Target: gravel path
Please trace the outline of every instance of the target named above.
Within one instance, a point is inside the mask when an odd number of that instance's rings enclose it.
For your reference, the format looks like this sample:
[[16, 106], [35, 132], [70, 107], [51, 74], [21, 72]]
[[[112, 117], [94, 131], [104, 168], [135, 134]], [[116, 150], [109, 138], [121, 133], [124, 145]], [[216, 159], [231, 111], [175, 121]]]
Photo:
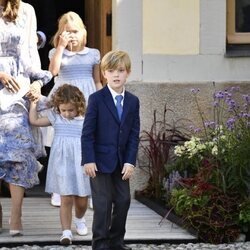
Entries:
[[[250, 242], [248, 241], [249, 242], [245, 242], [230, 244], [222, 244], [216, 245], [200, 243], [193, 244], [193, 243], [174, 245], [176, 244], [167, 244], [169, 243], [157, 245], [153, 244], [129, 244], [128, 246], [132, 247], [133, 250], [250, 250]], [[4, 247], [0, 248], [0, 250], [5, 250], [9, 249], [16, 250], [91, 250], [91, 246], [77, 245], [72, 245], [67, 247], [63, 247], [58, 245], [45, 246], [41, 246], [33, 245], [35, 246], [22, 245], [24, 246], [12, 247], [13, 248]]]

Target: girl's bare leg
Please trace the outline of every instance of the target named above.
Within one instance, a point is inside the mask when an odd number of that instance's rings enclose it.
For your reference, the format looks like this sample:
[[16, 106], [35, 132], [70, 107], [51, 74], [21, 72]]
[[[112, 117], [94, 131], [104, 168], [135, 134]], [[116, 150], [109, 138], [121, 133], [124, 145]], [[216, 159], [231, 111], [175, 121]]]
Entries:
[[11, 196], [11, 207], [10, 226], [10, 230], [22, 230], [22, 224], [21, 220], [22, 214], [22, 206], [25, 189], [23, 187], [11, 184], [9, 184]]
[[76, 228], [77, 234], [81, 235], [82, 236], [87, 235], [88, 231], [88, 229], [86, 225], [86, 221], [84, 217], [85, 213], [87, 209], [88, 201], [88, 197], [84, 197], [74, 196], [75, 214], [74, 223]]
[[62, 229], [63, 230], [71, 230], [72, 215], [73, 201], [73, 197], [71, 196], [61, 196], [60, 216], [61, 223]]
[[87, 196], [85, 197], [74, 196], [75, 212], [75, 217], [80, 219], [81, 218], [84, 216], [87, 209], [88, 203], [88, 198]]

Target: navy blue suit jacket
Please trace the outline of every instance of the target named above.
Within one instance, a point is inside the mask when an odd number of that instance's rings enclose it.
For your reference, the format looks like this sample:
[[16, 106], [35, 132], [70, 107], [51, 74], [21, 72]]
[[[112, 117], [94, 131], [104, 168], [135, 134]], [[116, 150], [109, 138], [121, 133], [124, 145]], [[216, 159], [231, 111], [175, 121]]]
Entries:
[[129, 163], [135, 165], [138, 149], [140, 128], [139, 107], [139, 99], [129, 92], [125, 91], [122, 117], [120, 122], [119, 120], [116, 108], [111, 93], [106, 85], [104, 88], [92, 94], [89, 98], [87, 110], [86, 112], [82, 135], [82, 164], [89, 163], [96, 163], [99, 172], [104, 173], [112, 173], [118, 165], [122, 168], [124, 163]]

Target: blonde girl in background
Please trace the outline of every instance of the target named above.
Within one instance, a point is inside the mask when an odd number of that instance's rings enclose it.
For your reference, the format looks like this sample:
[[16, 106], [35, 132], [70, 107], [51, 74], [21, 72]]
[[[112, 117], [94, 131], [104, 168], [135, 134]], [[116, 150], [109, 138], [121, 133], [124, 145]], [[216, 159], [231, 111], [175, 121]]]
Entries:
[[[49, 55], [50, 62], [49, 66], [49, 70], [55, 78], [54, 79], [55, 84], [48, 97], [49, 99], [56, 89], [66, 82], [71, 85], [78, 87], [84, 95], [86, 102], [88, 102], [89, 95], [103, 87], [100, 80], [100, 69], [99, 65], [100, 61], [100, 54], [99, 50], [92, 48], [86, 47], [87, 39], [87, 32], [83, 21], [77, 13], [71, 11], [64, 14], [59, 18], [58, 25], [58, 29], [52, 40], [52, 44], [54, 48], [50, 50]], [[50, 147], [53, 136], [53, 130], [48, 129], [45, 138], [45, 145]], [[56, 194], [52, 194], [51, 205], [60, 206], [60, 197]]]
[[102, 85], [100, 79], [100, 53], [97, 49], [86, 47], [87, 37], [87, 32], [84, 23], [78, 14], [74, 12], [67, 12], [60, 17], [58, 24], [58, 29], [53, 38], [53, 43], [54, 48], [50, 50], [49, 55], [50, 62], [49, 69], [53, 76], [55, 76], [55, 84], [50, 94], [51, 95], [58, 87], [66, 82], [79, 88], [84, 95], [87, 103], [90, 94], [102, 88]]
[[84, 216], [87, 209], [88, 197], [91, 193], [90, 188], [89, 177], [85, 175], [81, 166], [81, 136], [86, 106], [86, 102], [82, 93], [77, 87], [68, 84], [64, 84], [58, 88], [51, 98], [51, 102], [52, 108], [47, 111], [47, 116], [42, 117], [38, 117], [37, 108], [37, 104], [32, 102], [30, 107], [29, 118], [31, 124], [35, 126], [47, 126], [52, 125], [54, 129], [54, 135], [49, 158], [45, 191], [49, 193], [57, 193], [61, 196], [60, 217], [62, 229], [62, 235], [59, 242], [64, 245], [68, 245], [72, 243], [72, 238], [73, 238], [71, 230], [73, 203], [75, 206], [75, 213], [74, 222], [78, 235], [86, 235], [88, 232]]

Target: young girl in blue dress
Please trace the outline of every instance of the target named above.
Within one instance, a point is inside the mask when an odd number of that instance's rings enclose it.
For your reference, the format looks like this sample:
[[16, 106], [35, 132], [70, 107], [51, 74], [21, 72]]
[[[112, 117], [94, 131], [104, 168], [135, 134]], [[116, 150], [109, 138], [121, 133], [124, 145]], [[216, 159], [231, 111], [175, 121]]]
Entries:
[[62, 235], [60, 239], [61, 244], [67, 245], [72, 243], [71, 223], [73, 203], [75, 206], [75, 216], [74, 221], [78, 235], [87, 235], [87, 229], [84, 216], [87, 209], [87, 197], [91, 193], [90, 189], [89, 178], [83, 171], [81, 164], [81, 136], [86, 106], [85, 98], [80, 90], [76, 87], [68, 84], [64, 84], [58, 88], [51, 98], [50, 103], [52, 107], [47, 113], [47, 116], [42, 117], [38, 117], [37, 108], [37, 104], [32, 102], [30, 106], [29, 117], [30, 123], [35, 126], [53, 126], [54, 130], [54, 135], [48, 165], [45, 191], [49, 193], [56, 193], [60, 194], [61, 198], [60, 216], [62, 229]]
[[49, 69], [52, 74], [55, 78], [54, 79], [55, 84], [49, 95], [51, 96], [57, 88], [66, 82], [69, 84], [76, 86], [82, 91], [87, 102], [90, 94], [102, 88], [102, 85], [100, 79], [100, 51], [94, 48], [90, 48], [86, 46], [87, 38], [87, 32], [83, 21], [77, 13], [71, 11], [62, 15], [59, 20], [58, 29], [53, 38], [52, 43], [54, 48], [50, 50], [49, 55], [50, 62]]
[[[49, 55], [50, 62], [49, 69], [54, 77], [54, 85], [48, 97], [49, 99], [56, 89], [66, 82], [71, 85], [78, 87], [84, 95], [87, 104], [89, 95], [102, 88], [100, 77], [100, 51], [94, 48], [90, 48], [86, 46], [87, 40], [87, 32], [84, 24], [81, 18], [77, 13], [70, 11], [61, 16], [58, 23], [58, 29], [53, 38], [52, 43], [54, 48], [50, 50]], [[50, 148], [53, 137], [53, 129], [47, 127], [44, 137], [44, 144]], [[51, 201], [51, 205], [60, 205], [60, 198], [53, 193]]]

